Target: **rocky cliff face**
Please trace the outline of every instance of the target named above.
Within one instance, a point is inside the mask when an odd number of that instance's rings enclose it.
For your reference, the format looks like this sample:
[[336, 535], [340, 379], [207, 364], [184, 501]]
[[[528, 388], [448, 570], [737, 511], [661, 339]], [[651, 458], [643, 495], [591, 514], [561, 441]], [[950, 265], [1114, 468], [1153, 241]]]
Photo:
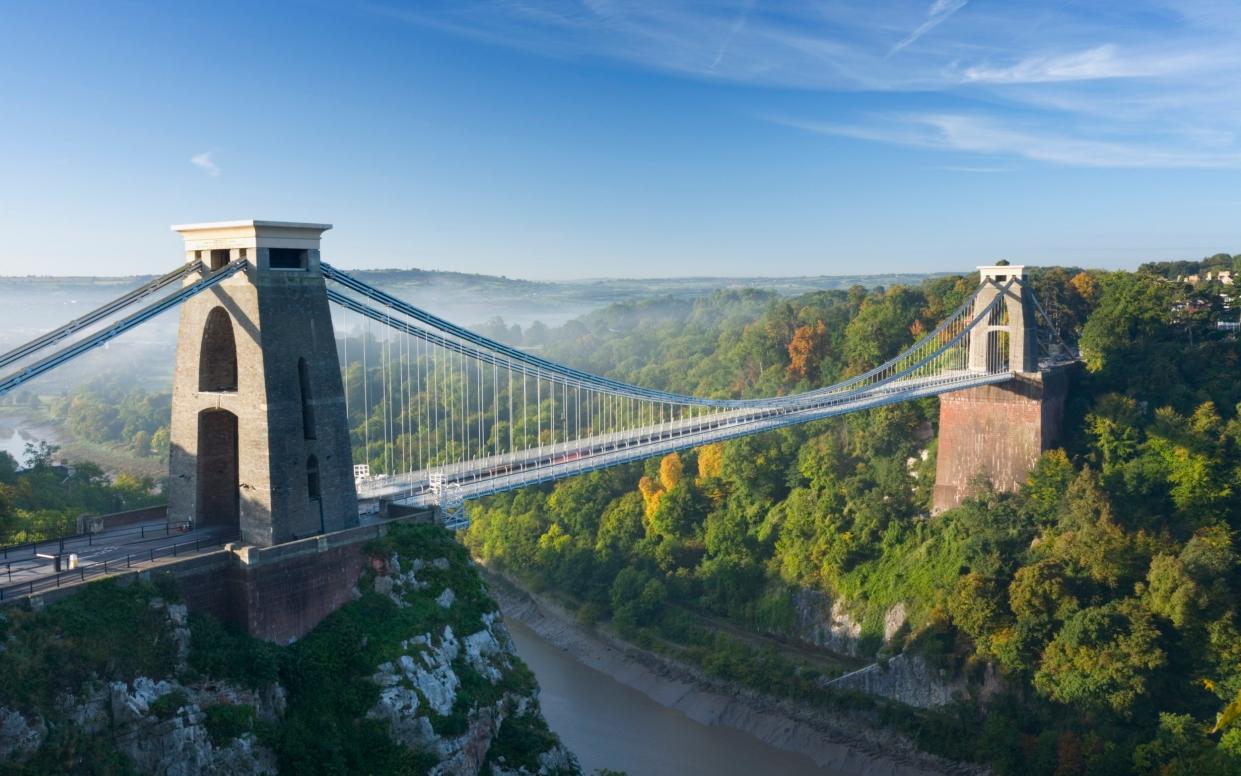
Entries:
[[[920, 708], [941, 706], [971, 697], [971, 687], [966, 680], [933, 667], [918, 655], [900, 654], [822, 683], [826, 687], [874, 695]], [[801, 589], [792, 594], [795, 619], [791, 636], [804, 643], [854, 657], [873, 657], [877, 646], [890, 646], [906, 624], [906, 607], [900, 602], [888, 609], [884, 616], [882, 640], [873, 639], [869, 643], [863, 637], [861, 625], [851, 618], [840, 600], [832, 600], [820, 591]], [[974, 689], [985, 697], [997, 692], [999, 679], [993, 671], [988, 671], [982, 686]]]
[[969, 699], [970, 689], [967, 682], [960, 678], [951, 676], [947, 671], [931, 667], [922, 656], [901, 654], [883, 662], [875, 663], [832, 680], [824, 682], [825, 687], [860, 692], [885, 698], [920, 708], [930, 708]]
[[526, 775], [579, 773], [576, 762], [548, 729], [540, 713], [534, 679], [517, 657], [494, 603], [463, 552], [439, 529], [411, 526], [369, 547], [370, 569], [359, 582], [354, 599], [299, 642], [286, 648], [259, 642], [206, 618], [189, 616], [170, 588], [102, 582], [43, 611], [11, 610], [0, 614], [0, 772], [10, 765], [36, 772], [64, 772], [83, 768], [170, 775], [335, 772]]
[[[854, 657], [868, 657], [864, 639], [862, 625], [851, 617], [842, 600], [833, 600], [821, 591], [801, 588], [793, 592], [794, 623], [792, 631], [788, 635], [804, 643]], [[887, 611], [884, 618], [882, 639], [874, 643], [870, 652], [880, 645], [889, 643], [901, 630], [907, 621], [904, 603], [898, 603]]]

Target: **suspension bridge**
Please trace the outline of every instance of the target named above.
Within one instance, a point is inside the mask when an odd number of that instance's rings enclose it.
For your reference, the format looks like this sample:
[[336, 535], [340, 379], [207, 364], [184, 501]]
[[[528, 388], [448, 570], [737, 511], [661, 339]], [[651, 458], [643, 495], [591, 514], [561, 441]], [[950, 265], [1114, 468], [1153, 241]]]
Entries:
[[358, 507], [384, 502], [434, 510], [450, 529], [466, 525], [464, 503], [471, 499], [701, 445], [903, 401], [1004, 383], [1073, 358], [1050, 327], [1020, 267], [981, 267], [980, 287], [938, 325], [892, 359], [838, 383], [795, 394], [765, 398], [705, 398], [646, 388], [579, 370], [493, 340], [436, 316], [319, 259], [319, 240], [329, 225], [247, 221], [174, 227], [186, 240], [186, 261], [180, 267], [97, 309], [0, 356], [0, 395], [9, 392], [166, 313], [181, 310], [173, 400], [169, 519], [207, 527], [236, 527], [244, 541], [264, 547], [357, 524]]

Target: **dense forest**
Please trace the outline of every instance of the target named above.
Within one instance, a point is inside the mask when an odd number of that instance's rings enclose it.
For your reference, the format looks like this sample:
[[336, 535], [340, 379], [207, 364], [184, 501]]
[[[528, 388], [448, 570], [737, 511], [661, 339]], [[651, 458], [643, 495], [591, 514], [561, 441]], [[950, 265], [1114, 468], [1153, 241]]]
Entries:
[[[855, 702], [822, 692], [816, 672], [703, 623], [727, 621], [748, 631], [780, 633], [793, 627], [793, 591], [813, 588], [841, 601], [862, 626], [864, 654], [915, 651], [965, 676], [982, 676], [988, 664], [1003, 676], [1002, 695], [915, 720], [888, 713], [929, 748], [954, 757], [987, 762], [1001, 773], [1236, 773], [1241, 771], [1241, 727], [1231, 725], [1241, 708], [1241, 649], [1235, 533], [1240, 524], [1241, 422], [1237, 340], [1214, 327], [1232, 308], [1226, 286], [1191, 287], [1168, 280], [1178, 272], [1155, 265], [1136, 273], [1044, 269], [1031, 278], [1036, 294], [1063, 334], [1079, 343], [1085, 364], [1072, 381], [1064, 447], [1045, 454], [1019, 494], [998, 493], [980, 483], [976, 498], [933, 517], [928, 506], [934, 477], [936, 400], [902, 404], [704, 448], [493, 498], [474, 508], [466, 542], [475, 554], [538, 587], [571, 597], [584, 621], [604, 620], [635, 641], [696, 662], [718, 676], [823, 703]], [[651, 302], [617, 306], [541, 335], [541, 353], [580, 367], [655, 388], [719, 396], [771, 395], [829, 383], [892, 356], [954, 307], [975, 285], [969, 278], [935, 278], [919, 286], [817, 293], [791, 299], [731, 291], [691, 303]], [[883, 645], [884, 614], [902, 604], [908, 619], [891, 643]]]

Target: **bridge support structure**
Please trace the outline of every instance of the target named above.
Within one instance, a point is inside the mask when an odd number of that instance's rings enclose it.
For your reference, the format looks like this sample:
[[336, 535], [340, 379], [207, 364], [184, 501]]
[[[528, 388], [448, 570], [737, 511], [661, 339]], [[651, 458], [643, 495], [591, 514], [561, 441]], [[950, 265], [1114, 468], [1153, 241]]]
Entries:
[[[1007, 297], [1003, 306], [996, 309], [991, 318], [971, 332], [969, 367], [980, 372], [997, 367], [987, 361], [1002, 358], [1016, 375], [1013, 380], [940, 395], [939, 439], [933, 509], [936, 513], [954, 507], [973, 494], [982, 480], [1004, 493], [1019, 490], [1041, 454], [1059, 442], [1070, 367], [1065, 365], [1040, 370], [1033, 298], [1026, 285], [1023, 266], [995, 265], [979, 267], [981, 281], [996, 280], [979, 292], [992, 298], [1002, 293]], [[980, 303], [990, 301], [980, 296]]]
[[245, 269], [182, 304], [173, 386], [169, 473], [169, 521], [237, 528], [244, 543], [264, 547], [356, 525], [358, 518], [343, 388], [324, 280], [319, 268], [320, 236], [330, 225], [264, 221], [237, 221], [172, 227], [184, 237], [187, 262], [202, 261], [204, 272], [216, 271], [233, 262], [247, 262]]

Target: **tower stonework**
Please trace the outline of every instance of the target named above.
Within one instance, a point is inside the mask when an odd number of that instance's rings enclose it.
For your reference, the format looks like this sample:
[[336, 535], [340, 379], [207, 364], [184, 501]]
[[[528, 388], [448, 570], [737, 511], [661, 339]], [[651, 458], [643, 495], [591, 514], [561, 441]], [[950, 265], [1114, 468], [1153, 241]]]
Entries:
[[[184, 237], [187, 262], [203, 261], [203, 273], [219, 269], [231, 262], [247, 261], [246, 268], [182, 304], [173, 387], [170, 457], [169, 521], [191, 521], [197, 528], [215, 525], [239, 529], [243, 543], [264, 547], [356, 525], [358, 515], [342, 383], [324, 279], [319, 270], [319, 237], [330, 225], [264, 221], [237, 221], [172, 227]], [[191, 273], [186, 284], [199, 279]]]
[[1059, 442], [1068, 382], [1068, 367], [1039, 368], [1033, 300], [1024, 278], [1024, 267], [999, 265], [979, 267], [981, 279], [997, 281], [981, 289], [977, 303], [983, 306], [1002, 293], [1006, 296], [1004, 303], [970, 332], [970, 370], [989, 371], [997, 366], [989, 361], [1004, 357], [1008, 370], [1015, 372], [1014, 380], [940, 395], [939, 439], [933, 509], [937, 512], [953, 507], [972, 494], [980, 479], [987, 480], [1000, 491], [1013, 492], [1021, 487], [1042, 453]]

